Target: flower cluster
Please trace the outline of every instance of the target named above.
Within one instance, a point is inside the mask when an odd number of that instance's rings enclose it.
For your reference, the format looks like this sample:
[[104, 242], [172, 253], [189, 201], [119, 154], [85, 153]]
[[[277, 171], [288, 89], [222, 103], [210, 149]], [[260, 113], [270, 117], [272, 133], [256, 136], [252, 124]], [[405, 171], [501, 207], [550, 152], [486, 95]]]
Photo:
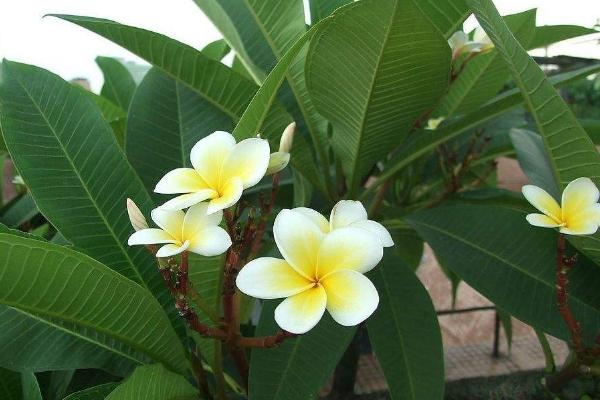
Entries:
[[572, 235], [583, 235], [594, 234], [600, 225], [600, 205], [598, 201], [600, 197], [600, 192], [594, 183], [589, 178], [583, 177], [574, 180], [568, 184], [562, 194], [561, 205], [546, 191], [534, 185], [524, 185], [521, 191], [525, 197], [540, 213], [528, 214], [526, 218], [531, 225], [550, 228], [558, 228], [560, 233]]
[[286, 331], [298, 334], [306, 332], [316, 325], [327, 309], [335, 321], [344, 326], [356, 325], [368, 318], [376, 310], [379, 300], [378, 293], [371, 281], [363, 275], [377, 265], [383, 256], [383, 248], [394, 245], [391, 236], [381, 224], [367, 219], [367, 212], [359, 201], [341, 201], [333, 208], [329, 221], [319, 213], [309, 208], [299, 208], [282, 210], [275, 219], [273, 230], [276, 244], [284, 259], [265, 257], [253, 260], [242, 269], [236, 281], [239, 290], [251, 296], [264, 299], [287, 298], [276, 308], [275, 319], [279, 326]]

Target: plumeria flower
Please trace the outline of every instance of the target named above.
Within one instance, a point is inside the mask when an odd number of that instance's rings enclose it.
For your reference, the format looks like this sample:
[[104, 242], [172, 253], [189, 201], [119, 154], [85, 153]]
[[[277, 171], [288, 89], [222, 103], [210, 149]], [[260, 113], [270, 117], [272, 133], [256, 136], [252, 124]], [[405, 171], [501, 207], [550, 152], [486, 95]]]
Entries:
[[243, 140], [237, 144], [233, 136], [227, 132], [217, 131], [197, 142], [191, 150], [190, 160], [193, 168], [178, 168], [167, 173], [156, 185], [155, 192], [163, 194], [181, 194], [162, 205], [160, 208], [174, 210], [183, 209], [209, 199], [208, 213], [211, 214], [229, 207], [236, 203], [241, 197], [243, 190], [257, 184], [264, 177], [269, 161], [269, 145], [266, 140], [258, 138], [251, 138]]
[[445, 119], [445, 117], [440, 117], [436, 118], [432, 118], [428, 120], [427, 125], [425, 129], [430, 130], [436, 130], [439, 126]]
[[394, 245], [391, 235], [383, 225], [375, 221], [368, 219], [368, 215], [366, 210], [360, 201], [348, 200], [340, 200], [333, 208], [331, 212], [329, 221], [322, 215], [313, 209], [302, 207], [296, 208], [292, 210], [302, 213], [311, 220], [320, 228], [323, 233], [333, 232], [334, 230], [346, 227], [353, 227], [363, 229], [375, 236], [384, 247], [390, 247]]
[[218, 226], [222, 218], [222, 211], [206, 214], [209, 206], [206, 202], [192, 206], [185, 213], [180, 210], [166, 210], [158, 208], [152, 211], [151, 215], [152, 219], [160, 228], [151, 228], [139, 230], [131, 235], [128, 241], [129, 245], [165, 244], [156, 252], [156, 257], [170, 257], [186, 251], [192, 252], [204, 256], [214, 256], [224, 253], [232, 244], [230, 237], [224, 229]]
[[583, 177], [570, 182], [562, 193], [561, 205], [549, 194], [545, 190], [533, 185], [525, 185], [522, 189], [523, 195], [532, 205], [543, 214], [533, 213], [526, 216], [527, 221], [532, 225], [541, 227], [558, 228], [561, 233], [573, 235], [586, 235], [595, 233], [600, 225], [600, 204], [598, 204], [600, 193], [595, 184], [588, 178]]
[[270, 154], [270, 158], [268, 167], [265, 175], [272, 175], [281, 171], [287, 166], [290, 160], [290, 155], [291, 149], [293, 142], [293, 137], [295, 133], [296, 126], [295, 122], [293, 122], [287, 126], [281, 136], [279, 150], [276, 152]]
[[491, 40], [482, 28], [476, 28], [473, 35], [473, 40], [469, 40], [468, 35], [462, 31], [458, 31], [453, 34], [448, 41], [448, 43], [452, 50], [452, 59], [455, 60], [462, 54], [467, 53], [472, 53], [485, 52], [493, 48], [494, 46]]
[[301, 211], [284, 209], [276, 217], [273, 228], [275, 241], [283, 259], [268, 257], [258, 258], [248, 263], [241, 271], [236, 281], [238, 287], [244, 294], [263, 299], [287, 298], [275, 309], [275, 320], [282, 329], [295, 334], [302, 334], [313, 328], [322, 317], [326, 309], [339, 324], [346, 326], [357, 325], [366, 319], [376, 310], [379, 300], [377, 290], [369, 279], [363, 275], [377, 265], [383, 256], [383, 247], [377, 238], [364, 229], [351, 226], [337, 229], [326, 235], [314, 220]]
[[483, 28], [479, 27], [474, 30], [473, 37], [473, 42], [477, 44], [479, 47], [477, 51], [481, 52], [485, 52], [490, 50], [495, 47], [493, 43]]

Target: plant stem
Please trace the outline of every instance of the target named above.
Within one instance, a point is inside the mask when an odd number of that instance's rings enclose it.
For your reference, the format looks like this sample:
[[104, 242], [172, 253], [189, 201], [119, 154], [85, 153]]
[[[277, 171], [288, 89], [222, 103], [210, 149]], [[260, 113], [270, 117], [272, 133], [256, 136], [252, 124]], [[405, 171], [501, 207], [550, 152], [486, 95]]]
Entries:
[[284, 330], [280, 330], [277, 334], [271, 336], [259, 337], [240, 337], [237, 343], [240, 346], [250, 348], [250, 347], [259, 348], [268, 348], [275, 347], [281, 344], [285, 339], [296, 337], [297, 335]]
[[372, 203], [369, 209], [368, 215], [371, 217], [375, 215], [378, 211], [382, 204], [385, 197], [385, 193], [390, 186], [392, 182], [392, 177], [389, 177], [380, 187], [374, 198]]
[[556, 275], [557, 303], [559, 311], [570, 332], [572, 344], [577, 355], [581, 359], [585, 354], [585, 348], [583, 342], [580, 323], [575, 318], [569, 306], [568, 299], [568, 279], [567, 275], [574, 264], [575, 259], [565, 257], [565, 235], [559, 234], [557, 245], [556, 270]]
[[222, 342], [218, 340], [214, 340], [214, 348], [215, 352], [214, 357], [214, 372], [216, 387], [216, 394], [218, 400], [226, 400], [225, 389], [226, 384], [225, 381], [223, 369]]
[[192, 351], [192, 366], [196, 379], [198, 385], [199, 393], [201, 398], [212, 398], [204, 369], [202, 365], [200, 352], [197, 344]]

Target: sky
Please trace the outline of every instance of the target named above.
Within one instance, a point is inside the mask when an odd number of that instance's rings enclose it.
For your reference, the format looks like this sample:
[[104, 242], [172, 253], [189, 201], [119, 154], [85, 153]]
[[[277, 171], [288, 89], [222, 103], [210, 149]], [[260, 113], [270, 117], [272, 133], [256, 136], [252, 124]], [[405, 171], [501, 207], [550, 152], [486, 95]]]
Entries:
[[[143, 63], [139, 58], [105, 39], [65, 21], [43, 16], [50, 13], [58, 13], [101, 17], [162, 33], [197, 48], [219, 38], [220, 34], [212, 24], [202, 13], [192, 0], [20, 0], [16, 1], [0, 0], [0, 58], [37, 65], [52, 71], [67, 79], [85, 77], [91, 81], [93, 90], [98, 91], [103, 81], [101, 73], [94, 61], [96, 55], [110, 56]], [[568, 0], [568, 6], [564, 0], [494, 0], [502, 15], [538, 7], [538, 25], [553, 24], [575, 24], [592, 27], [600, 17], [600, 5], [597, 0]], [[596, 41], [583, 38], [570, 40], [549, 49], [548, 55], [564, 54], [578, 56], [600, 58], [600, 34], [588, 37], [595, 37]], [[475, 23], [472, 19], [467, 22], [467, 27], [473, 27]]]

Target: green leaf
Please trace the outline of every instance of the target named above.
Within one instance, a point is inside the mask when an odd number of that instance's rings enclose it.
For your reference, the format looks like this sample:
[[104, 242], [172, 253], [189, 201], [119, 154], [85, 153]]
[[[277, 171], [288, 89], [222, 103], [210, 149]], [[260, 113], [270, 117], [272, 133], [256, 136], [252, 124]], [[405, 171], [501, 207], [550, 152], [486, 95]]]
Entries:
[[91, 100], [74, 87], [55, 75], [39, 68], [4, 60], [5, 79], [0, 94], [3, 104], [2, 124], [7, 145], [17, 168], [21, 173], [41, 213], [75, 246], [116, 271], [148, 288], [159, 300], [175, 321], [180, 321], [168, 292], [157, 269], [154, 257], [142, 246], [127, 247], [127, 240], [132, 231], [125, 205], [127, 196], [132, 198], [142, 210], [149, 212], [153, 204], [141, 182], [125, 158], [110, 129]]
[[208, 44], [202, 49], [202, 53], [211, 59], [219, 61], [223, 59], [231, 50], [231, 49], [227, 43], [224, 39], [219, 39]]
[[42, 396], [38, 382], [36, 376], [31, 372], [26, 372], [21, 374], [21, 380], [23, 396], [23, 400], [42, 400]]
[[502, 325], [505, 335], [507, 343], [508, 352], [510, 353], [512, 347], [513, 331], [512, 318], [510, 314], [505, 312], [501, 310], [497, 310], [498, 316]]
[[535, 62], [515, 39], [499, 15], [491, 0], [467, 0], [481, 25], [486, 31], [511, 72], [513, 78], [522, 93], [525, 102], [535, 121], [551, 159], [556, 179], [562, 189], [571, 181], [579, 177], [587, 176], [600, 182], [600, 155], [585, 132], [578, 123], [576, 118], [545, 76], [543, 72]]
[[[450, 84], [449, 89], [435, 113], [448, 118], [456, 114], [468, 112], [484, 104], [499, 92], [507, 82], [510, 74], [497, 50], [493, 49], [486, 53], [477, 55], [469, 61], [454, 81]], [[526, 46], [531, 40], [535, 31], [536, 9], [504, 17], [506, 23], [519, 41]]]
[[560, 192], [556, 184], [552, 171], [552, 167], [544, 146], [542, 139], [539, 134], [523, 129], [512, 129], [509, 134], [517, 155], [521, 168], [526, 175], [530, 183], [542, 188], [552, 195], [556, 199], [560, 199]]
[[352, 0], [309, 0], [310, 8], [311, 24], [315, 24], [332, 14], [335, 10], [343, 6], [352, 2]]
[[[523, 98], [520, 93], [519, 89], [512, 89], [501, 94], [477, 110], [463, 117], [436, 130], [430, 131], [422, 131], [412, 139], [408, 140], [401, 149], [387, 164], [383, 172], [376, 181], [360, 198], [364, 198], [388, 178], [417, 159], [435, 150], [437, 146], [458, 136], [463, 133], [495, 118], [515, 108], [523, 103]], [[600, 71], [600, 64], [599, 64], [552, 76], [548, 81], [555, 86], [566, 85]]]
[[406, 136], [416, 119], [436, 102], [446, 89], [450, 62], [450, 51], [446, 40], [411, 1], [387, 0], [365, 0], [345, 7], [334, 14], [331, 22], [317, 32], [311, 43], [307, 60], [307, 85], [318, 111], [332, 122], [334, 128], [332, 142], [334, 150], [340, 159], [349, 181], [349, 197], [353, 196], [363, 178], [376, 162], [381, 159]]
[[115, 383], [107, 383], [101, 385], [95, 386], [69, 395], [63, 400], [104, 400], [118, 385]]
[[394, 248], [402, 262], [407, 264], [414, 272], [417, 269], [421, 261], [423, 254], [423, 241], [418, 235], [416, 231], [402, 219], [390, 219], [382, 221], [383, 225], [388, 229], [394, 241]]
[[36, 377], [32, 372], [20, 373], [5, 369], [0, 368], [0, 397], [4, 400], [42, 400], [40, 389]]
[[182, 376], [169, 371], [157, 364], [138, 367], [133, 374], [106, 397], [106, 400], [172, 400], [189, 396], [192, 398], [197, 398], [197, 390]]
[[[47, 322], [65, 330], [70, 326], [76, 326], [80, 339], [103, 345], [98, 338], [109, 337], [137, 350], [177, 371], [186, 371], [187, 363], [182, 345], [161, 308], [148, 291], [135, 283], [85, 255], [61, 246], [34, 239], [28, 239], [4, 233], [0, 235], [0, 304], [16, 308]], [[118, 347], [108, 350], [119, 351]]]
[[6, 210], [0, 216], [0, 223], [4, 224], [12, 228], [16, 228], [26, 223], [39, 214], [39, 211], [30, 193], [26, 193], [17, 200]]
[[[249, 397], [253, 399], [270, 400], [303, 400], [316, 397], [319, 391], [326, 382], [354, 336], [356, 328], [339, 326], [327, 313], [316, 327], [307, 333], [295, 338], [286, 340], [279, 347], [268, 349], [253, 349], [251, 355], [249, 387]], [[273, 335], [278, 329], [274, 319], [274, 310], [278, 301], [266, 301], [263, 306], [260, 320], [256, 330], [255, 336]]]
[[123, 109], [109, 100], [86, 89], [76, 84], [72, 85], [91, 98], [96, 104], [102, 113], [103, 117], [108, 123], [112, 123], [120, 120], [125, 118], [127, 114], [126, 110]]
[[392, 399], [433, 400], [443, 398], [444, 388], [444, 361], [440, 329], [435, 311], [428, 293], [410, 267], [405, 263], [392, 251], [387, 250], [380, 265], [369, 274], [378, 290], [380, 298], [378, 309], [367, 321], [367, 328], [371, 344], [384, 373]]
[[102, 71], [104, 76], [104, 83], [100, 95], [117, 105], [123, 110], [127, 110], [136, 89], [136, 84], [129, 70], [118, 60], [110, 57], [104, 57], [100, 56], [96, 58], [96, 62]]
[[64, 398], [68, 388], [73, 378], [75, 371], [74, 369], [54, 371], [53, 370], [50, 374], [48, 387], [46, 391], [47, 400], [60, 400]]
[[[442, 207], [418, 213], [408, 217], [408, 221], [431, 246], [442, 263], [459, 275], [463, 280], [503, 310], [526, 323], [564, 340], [568, 340], [570, 335], [556, 307], [555, 272], [557, 232], [551, 230], [532, 227], [524, 220], [527, 212], [505, 207], [469, 204]], [[582, 324], [584, 338], [591, 344], [600, 327], [600, 294], [596, 289], [600, 283], [600, 270], [584, 257], [580, 257], [577, 264], [570, 273], [569, 303], [576, 317]]]
[[535, 34], [533, 39], [529, 46], [529, 49], [544, 47], [546, 47], [554, 43], [560, 42], [565, 40], [598, 32], [597, 30], [575, 25], [551, 25], [549, 26], [540, 26], [536, 28]]
[[443, 34], [445, 38], [449, 38], [453, 33], [460, 29], [463, 22], [470, 15], [470, 11], [464, 0], [421, 0], [414, 2], [420, 9]]

